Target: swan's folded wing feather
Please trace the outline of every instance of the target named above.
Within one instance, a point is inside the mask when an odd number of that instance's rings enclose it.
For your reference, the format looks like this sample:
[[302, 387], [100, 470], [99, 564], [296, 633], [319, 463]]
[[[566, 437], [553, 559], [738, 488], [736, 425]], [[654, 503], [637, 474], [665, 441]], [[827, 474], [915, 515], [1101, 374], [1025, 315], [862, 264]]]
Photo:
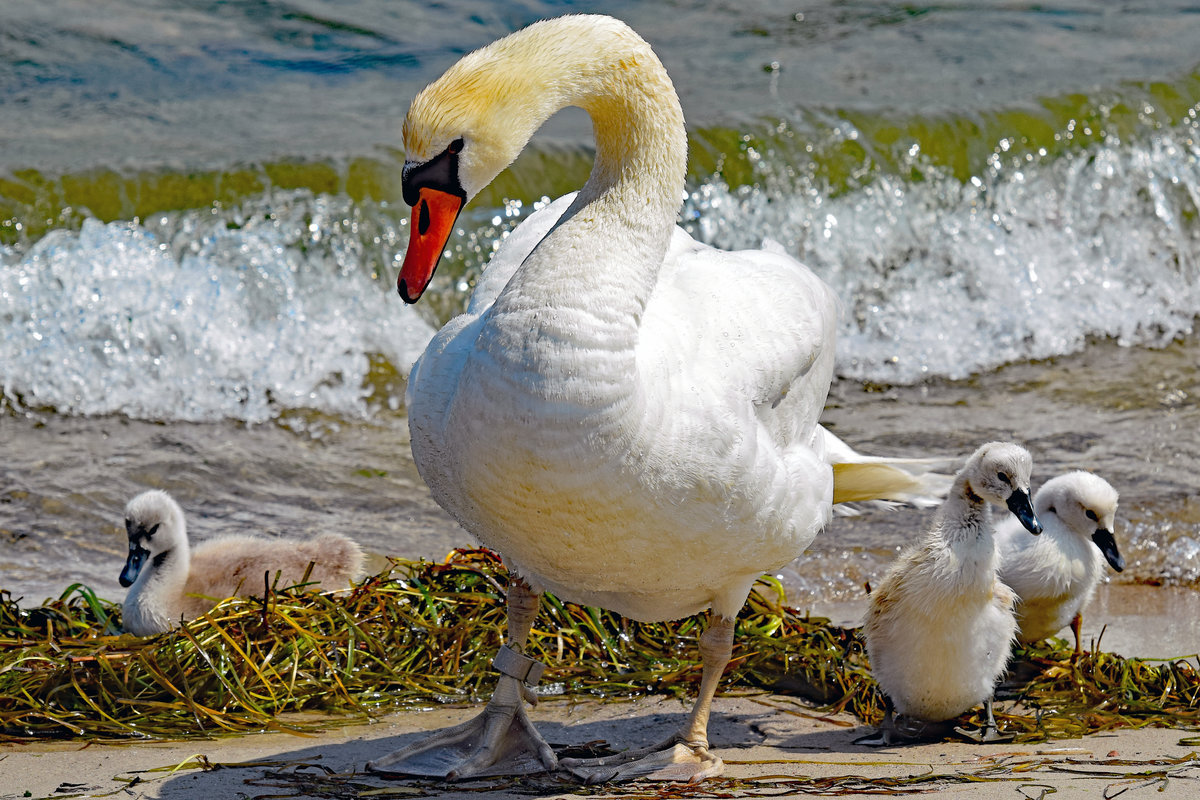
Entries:
[[575, 198], [578, 192], [572, 192], [557, 199], [548, 205], [536, 211], [523, 221], [506, 236], [477, 280], [467, 310], [468, 314], [480, 314], [494, 303], [515, 272], [556, 223]]
[[[905, 458], [870, 456], [858, 452], [822, 426], [818, 430], [826, 457], [834, 470], [836, 512], [842, 516], [852, 516], [861, 513], [863, 502], [869, 508], [889, 508], [895, 505], [907, 505], [922, 508], [938, 506], [949, 492], [954, 480], [953, 474], [957, 459], [949, 457]], [[937, 470], [950, 470], [946, 474]]]
[[716, 417], [750, 408], [780, 446], [792, 444], [799, 435], [810, 435], [823, 406], [832, 371], [837, 302], [830, 288], [804, 265], [785, 254], [766, 251], [721, 251], [697, 242], [677, 228], [666, 258], [658, 286], [644, 316], [638, 356], [647, 377], [680, 380], [679, 391], [705, 396], [704, 404]]

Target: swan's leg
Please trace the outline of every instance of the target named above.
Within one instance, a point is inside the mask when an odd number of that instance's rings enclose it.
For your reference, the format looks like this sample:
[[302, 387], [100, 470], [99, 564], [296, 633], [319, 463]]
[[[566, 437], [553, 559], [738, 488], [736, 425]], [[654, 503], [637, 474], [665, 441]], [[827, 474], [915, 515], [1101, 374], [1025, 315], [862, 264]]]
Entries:
[[713, 699], [731, 655], [735, 619], [714, 614], [707, 629], [699, 641], [703, 670], [699, 695], [683, 728], [663, 742], [651, 747], [594, 759], [562, 759], [559, 764], [587, 783], [644, 778], [656, 780], [685, 780], [694, 782], [721, 775], [724, 767], [723, 761], [709, 751], [707, 731]]
[[1074, 636], [1075, 644], [1074, 653], [1072, 657], [1072, 663], [1082, 655], [1081, 638], [1081, 613], [1076, 613], [1071, 621], [1070, 626]]
[[482, 713], [470, 721], [439, 731], [424, 739], [367, 764], [367, 769], [376, 772], [445, 777], [449, 780], [485, 775], [524, 774], [553, 770], [558, 762], [551, 748], [534, 728], [522, 703], [536, 704], [537, 698], [531, 687], [540, 675], [542, 665], [522, 654], [538, 608], [540, 596], [520, 579], [513, 579], [507, 594], [507, 616], [508, 641], [493, 664], [502, 672], [492, 697]]

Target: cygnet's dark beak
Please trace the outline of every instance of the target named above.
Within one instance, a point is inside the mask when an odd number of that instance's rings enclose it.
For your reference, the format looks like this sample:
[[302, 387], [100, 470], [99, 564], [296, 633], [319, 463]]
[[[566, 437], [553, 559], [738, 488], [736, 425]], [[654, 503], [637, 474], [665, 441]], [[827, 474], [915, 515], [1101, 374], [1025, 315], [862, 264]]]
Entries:
[[135, 581], [142, 568], [149, 553], [146, 549], [131, 543], [127, 559], [119, 577], [119, 581], [122, 587], [130, 587]]
[[1112, 568], [1118, 572], [1123, 571], [1125, 564], [1124, 560], [1118, 549], [1114, 534], [1107, 529], [1099, 528], [1092, 536], [1092, 540], [1101, 551]]
[[1041, 533], [1043, 529], [1033, 510], [1030, 497], [1027, 491], [1017, 489], [1012, 492], [1007, 501], [1007, 506], [1012, 513], [1030, 533], [1037, 535]]

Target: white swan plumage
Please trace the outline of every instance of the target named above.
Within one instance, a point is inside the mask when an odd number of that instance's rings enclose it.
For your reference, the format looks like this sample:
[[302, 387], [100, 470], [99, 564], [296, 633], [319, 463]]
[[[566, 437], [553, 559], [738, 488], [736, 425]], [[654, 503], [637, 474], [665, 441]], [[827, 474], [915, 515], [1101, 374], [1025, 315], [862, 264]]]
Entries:
[[[700, 643], [705, 673], [699, 698], [683, 731], [635, 768], [609, 762], [568, 766], [586, 778], [626, 776], [667, 763], [692, 780], [719, 773], [722, 762], [708, 751], [707, 722], [712, 696], [730, 654], [734, 618], [757, 577], [796, 558], [829, 520], [836, 487], [826, 447], [837, 441], [817, 424], [832, 377], [837, 301], [825, 283], [789, 255], [764, 251], [722, 252], [695, 241], [675, 224], [684, 191], [686, 140], [682, 111], [668, 76], [650, 47], [626, 25], [609, 17], [579, 15], [542, 21], [466, 56], [414, 99], [404, 123], [404, 194], [415, 210], [398, 287], [405, 301], [415, 302], [428, 284], [460, 208], [513, 160], [542, 122], [561, 107], [579, 105], [592, 115], [596, 142], [596, 165], [583, 188], [530, 215], [505, 241], [479, 279], [467, 311], [444, 325], [410, 372], [407, 397], [413, 457], [435, 500], [484, 544], [499, 551], [515, 577], [509, 589], [509, 638], [501, 656], [517, 664], [542, 591], [642, 620], [671, 620], [712, 608], [712, 620]], [[554, 768], [558, 761], [527, 719], [521, 698], [532, 699], [529, 687], [500, 664], [503, 675], [481, 718], [373, 762], [371, 768], [465, 776], [499, 770], [517, 738], [542, 768]], [[922, 481], [897, 468], [891, 495], [921, 495]], [[854, 457], [842, 484], [853, 486]]]
[[1034, 497], [1034, 509], [1044, 528], [1043, 534], [1035, 538], [1024, 535], [1014, 520], [1005, 520], [997, 526], [996, 542], [1000, 560], [999, 575], [1017, 594], [1018, 642], [1029, 643], [1053, 636], [1069, 624], [1073, 630], [1076, 654], [1081, 653], [1080, 628], [1082, 613], [1091, 600], [1104, 573], [1105, 561], [1118, 573], [1125, 567], [1114, 536], [1118, 493], [1106, 480], [1090, 472], [1074, 471], [1055, 477], [1039, 488]]
[[277, 573], [280, 588], [298, 583], [313, 564], [308, 580], [329, 589], [342, 588], [362, 572], [363, 552], [352, 539], [330, 531], [305, 540], [272, 539], [239, 534], [225, 534], [189, 547], [184, 511], [167, 492], [151, 489], [134, 497], [126, 504], [125, 513], [129, 552], [119, 581], [129, 589], [121, 610], [125, 631], [142, 636], [165, 632], [210, 610], [219, 600], [238, 595], [262, 595], [265, 580], [275, 583]]
[[904, 549], [871, 593], [862, 629], [872, 673], [887, 699], [885, 721], [877, 736], [862, 737], [860, 744], [885, 745], [907, 738], [919, 738], [928, 723], [943, 722], [985, 702], [989, 723], [983, 735], [989, 740], [997, 739], [991, 708], [993, 689], [1007, 666], [1015, 633], [1014, 592], [997, 578], [997, 558], [990, 504], [1009, 508], [1028, 534], [1042, 531], [1029, 497], [1032, 458], [1022, 446], [993, 441], [978, 448], [958, 474], [948, 496], [921, 537]]

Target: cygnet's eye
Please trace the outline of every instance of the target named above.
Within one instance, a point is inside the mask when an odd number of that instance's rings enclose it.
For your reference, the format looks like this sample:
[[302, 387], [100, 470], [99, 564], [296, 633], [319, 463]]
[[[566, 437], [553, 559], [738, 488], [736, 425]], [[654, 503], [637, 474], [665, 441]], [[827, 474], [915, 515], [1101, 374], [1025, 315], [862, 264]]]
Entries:
[[1007, 485], [1011, 485], [1011, 481], [1009, 475], [1003, 472], [998, 473], [998, 477], [1001, 481]]
[[1088, 518], [1093, 521], [1098, 521], [1098, 516], [1092, 509], [1087, 509], [1085, 513]]

